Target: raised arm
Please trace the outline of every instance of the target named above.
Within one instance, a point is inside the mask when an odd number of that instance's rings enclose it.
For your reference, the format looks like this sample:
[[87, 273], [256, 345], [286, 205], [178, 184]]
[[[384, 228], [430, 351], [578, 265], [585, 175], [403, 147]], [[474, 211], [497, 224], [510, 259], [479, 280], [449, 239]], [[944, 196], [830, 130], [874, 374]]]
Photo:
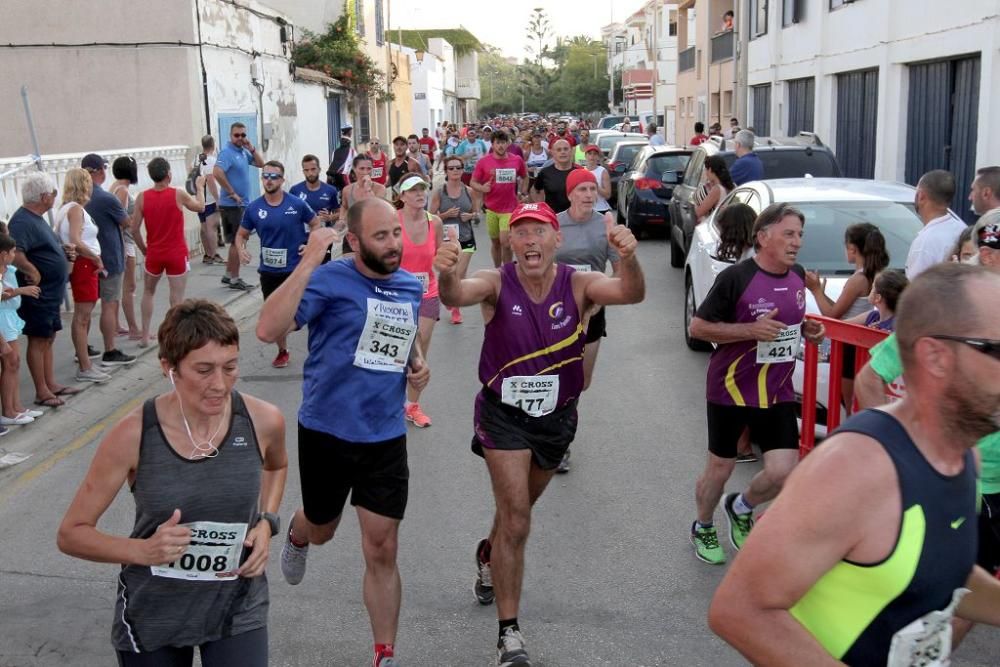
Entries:
[[618, 305], [638, 303], [644, 299], [645, 293], [644, 276], [635, 253], [638, 243], [633, 234], [627, 227], [615, 224], [611, 213], [606, 213], [604, 217], [605, 227], [609, 243], [617, 252], [619, 259], [614, 276], [608, 276], [601, 272], [591, 272], [574, 275], [574, 282], [582, 281], [584, 285], [584, 295], [588, 303], [598, 305]]
[[456, 271], [461, 250], [457, 238], [450, 238], [439, 245], [433, 266], [438, 272], [439, 297], [442, 303], [448, 307], [459, 307], [473, 305], [484, 302], [494, 303], [499, 290], [500, 276], [498, 270], [479, 270], [469, 278], [459, 279]]
[[806, 287], [813, 295], [821, 314], [827, 317], [839, 319], [847, 312], [855, 301], [866, 294], [867, 280], [862, 274], [854, 274], [847, 281], [837, 300], [833, 301], [825, 294], [826, 279], [821, 279], [817, 272], [807, 271], [805, 278]]
[[186, 190], [179, 188], [176, 189], [176, 202], [179, 207], [183, 207], [195, 213], [200, 213], [204, 211], [205, 207], [205, 177], [200, 175], [196, 178], [195, 185], [196, 195], [192, 196]]

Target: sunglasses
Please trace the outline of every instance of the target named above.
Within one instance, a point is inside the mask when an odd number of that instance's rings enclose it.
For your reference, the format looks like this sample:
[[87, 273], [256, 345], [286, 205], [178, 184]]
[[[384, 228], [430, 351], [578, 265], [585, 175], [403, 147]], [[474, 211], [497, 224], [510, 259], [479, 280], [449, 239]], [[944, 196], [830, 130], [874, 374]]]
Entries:
[[455, 171], [461, 170], [464, 168], [461, 166], [448, 166], [447, 169], [448, 171], [457, 170]]
[[234, 133], [232, 136], [236, 138], [244, 138], [248, 135], [245, 133]]
[[261, 177], [265, 180], [279, 180], [283, 179], [283, 175], [275, 173], [263, 173]]
[[972, 338], [940, 334], [941, 335], [930, 335], [929, 337], [934, 339], [958, 342], [968, 346], [996, 360], [1000, 361], [1000, 340], [996, 340], [981, 338]]

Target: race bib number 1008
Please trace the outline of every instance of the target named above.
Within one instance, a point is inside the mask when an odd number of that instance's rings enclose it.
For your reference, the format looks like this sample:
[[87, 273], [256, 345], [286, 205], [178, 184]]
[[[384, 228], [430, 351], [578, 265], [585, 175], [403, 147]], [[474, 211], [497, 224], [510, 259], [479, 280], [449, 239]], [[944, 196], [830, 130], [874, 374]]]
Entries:
[[151, 575], [195, 581], [222, 581], [235, 579], [248, 526], [246, 523], [223, 523], [206, 521], [184, 524], [191, 532], [191, 541], [184, 553], [175, 561], [162, 566], [154, 566], [150, 567]]
[[358, 342], [354, 358], [354, 365], [371, 370], [391, 372], [403, 372], [407, 364], [411, 346], [417, 330], [412, 306], [408, 303], [397, 303], [368, 298], [366, 321]]

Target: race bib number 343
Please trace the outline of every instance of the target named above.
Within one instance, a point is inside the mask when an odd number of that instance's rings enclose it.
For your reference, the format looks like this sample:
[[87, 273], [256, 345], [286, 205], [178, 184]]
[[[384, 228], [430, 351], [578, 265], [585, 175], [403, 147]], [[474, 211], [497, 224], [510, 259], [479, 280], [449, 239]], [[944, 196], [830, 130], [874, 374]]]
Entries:
[[417, 330], [412, 306], [408, 303], [397, 303], [368, 298], [366, 321], [358, 342], [354, 358], [354, 365], [371, 370], [402, 373], [408, 361], [411, 346]]
[[248, 524], [241, 523], [193, 522], [183, 525], [191, 530], [191, 541], [184, 553], [175, 561], [162, 566], [154, 566], [150, 567], [151, 575], [195, 581], [221, 581], [237, 579], [235, 572], [238, 568]]
[[782, 329], [773, 341], [757, 341], [757, 355], [756, 360], [758, 364], [773, 363], [787, 363], [794, 362], [798, 352], [801, 327], [801, 323]]

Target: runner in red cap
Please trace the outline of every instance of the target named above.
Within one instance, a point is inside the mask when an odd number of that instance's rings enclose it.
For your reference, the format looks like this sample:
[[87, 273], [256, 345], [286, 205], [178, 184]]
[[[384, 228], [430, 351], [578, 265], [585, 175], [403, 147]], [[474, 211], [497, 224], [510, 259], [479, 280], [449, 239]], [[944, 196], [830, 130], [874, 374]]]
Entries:
[[478, 368], [482, 389], [475, 399], [473, 451], [486, 459], [497, 510], [489, 537], [477, 545], [475, 595], [481, 604], [497, 603], [499, 626], [498, 665], [531, 666], [517, 620], [524, 565], [524, 551], [531, 520], [531, 507], [543, 492], [575, 434], [577, 422], [576, 404], [584, 383], [584, 314], [596, 306], [637, 303], [645, 297], [644, 277], [635, 254], [637, 242], [629, 230], [608, 220], [603, 234], [621, 258], [618, 274], [613, 278], [599, 272], [580, 272], [554, 259], [562, 240], [557, 215], [546, 203], [542, 202], [518, 205], [510, 220], [510, 243], [516, 263], [508, 263], [497, 269], [477, 271], [471, 278], [459, 279], [457, 269], [461, 248], [453, 237], [440, 245], [435, 259], [441, 301], [448, 306], [481, 305], [486, 329]]

